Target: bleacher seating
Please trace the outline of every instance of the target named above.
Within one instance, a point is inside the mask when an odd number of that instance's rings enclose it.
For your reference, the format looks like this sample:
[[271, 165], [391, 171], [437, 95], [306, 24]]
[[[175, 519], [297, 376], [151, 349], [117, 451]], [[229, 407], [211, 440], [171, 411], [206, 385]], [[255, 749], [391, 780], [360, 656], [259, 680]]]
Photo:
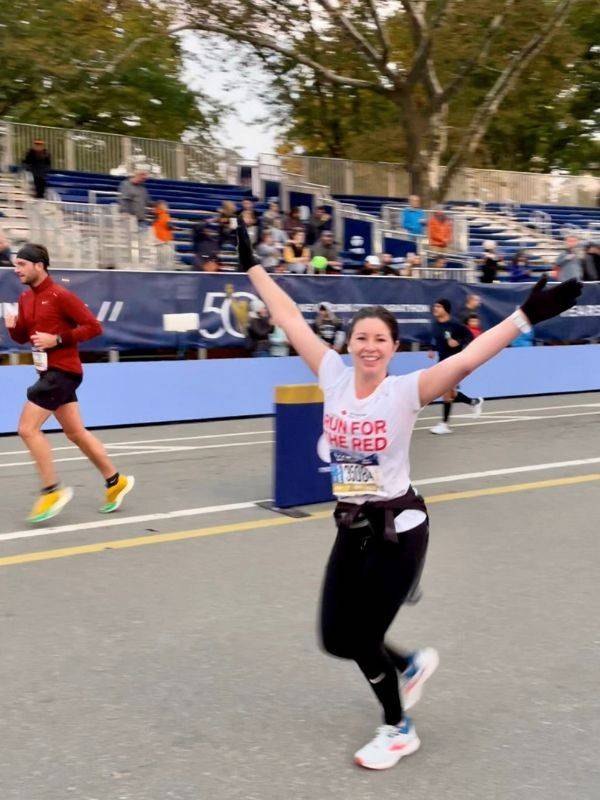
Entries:
[[[145, 185], [153, 201], [167, 201], [175, 229], [175, 247], [178, 260], [182, 265], [191, 266], [193, 262], [192, 247], [192, 226], [203, 218], [212, 218], [224, 200], [231, 200], [239, 205], [243, 199], [255, 200], [258, 213], [267, 206], [258, 202], [249, 189], [239, 186], [224, 184], [209, 184], [157, 179], [148, 179]], [[115, 203], [119, 185], [124, 177], [80, 172], [56, 171], [49, 175], [48, 185], [62, 201], [88, 203], [92, 198], [95, 203], [104, 204]], [[237, 263], [233, 252], [225, 250], [220, 255], [220, 260], [225, 268], [233, 269]]]
[[[449, 211], [466, 213], [469, 220], [469, 247], [466, 255], [479, 259], [483, 251], [483, 243], [488, 240], [495, 241], [505, 260], [510, 260], [519, 250], [527, 253], [532, 273], [544, 271], [552, 266], [554, 255], [562, 248], [565, 235], [570, 232], [578, 234], [580, 238], [591, 240], [600, 239], [600, 209], [596, 208], [523, 204], [516, 205], [496, 203], [487, 203], [484, 208], [474, 203], [448, 201], [443, 206]], [[407, 206], [408, 198], [393, 198], [382, 196], [334, 195], [335, 200], [356, 206], [357, 210], [382, 218], [382, 206]]]

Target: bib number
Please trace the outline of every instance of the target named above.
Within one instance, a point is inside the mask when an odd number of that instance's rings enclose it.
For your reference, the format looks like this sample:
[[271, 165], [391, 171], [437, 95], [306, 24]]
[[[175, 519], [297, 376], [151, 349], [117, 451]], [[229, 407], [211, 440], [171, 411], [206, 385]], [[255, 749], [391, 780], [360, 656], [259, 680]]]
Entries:
[[331, 476], [333, 493], [337, 496], [349, 496], [371, 494], [383, 494], [381, 483], [381, 469], [377, 454], [348, 453], [334, 450], [331, 453]]
[[47, 371], [48, 367], [48, 357], [46, 351], [36, 350], [32, 350], [33, 364], [35, 368], [38, 372], [43, 372]]

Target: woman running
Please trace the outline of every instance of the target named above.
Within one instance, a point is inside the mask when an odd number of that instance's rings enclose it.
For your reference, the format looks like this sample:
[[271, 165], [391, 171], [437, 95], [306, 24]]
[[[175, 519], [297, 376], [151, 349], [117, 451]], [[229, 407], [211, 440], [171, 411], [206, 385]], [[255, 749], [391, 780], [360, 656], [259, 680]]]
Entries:
[[378, 728], [374, 739], [356, 753], [355, 762], [370, 769], [387, 769], [420, 747], [414, 725], [404, 712], [419, 700], [424, 683], [438, 665], [438, 655], [431, 647], [411, 654], [398, 652], [385, 643], [385, 634], [402, 604], [416, 595], [428, 543], [428, 518], [424, 500], [410, 487], [409, 450], [413, 426], [421, 408], [444, 394], [535, 324], [555, 316], [574, 305], [582, 284], [573, 279], [545, 291], [546, 277], [539, 280], [519, 310], [469, 344], [464, 350], [427, 369], [400, 376], [388, 376], [388, 365], [399, 344], [397, 320], [383, 307], [362, 308], [350, 323], [347, 339], [354, 366], [347, 368], [340, 356], [314, 334], [294, 302], [256, 261], [244, 224], [238, 223], [238, 261], [269, 310], [273, 322], [285, 331], [287, 339], [315, 374], [324, 393], [324, 439], [331, 464], [333, 491], [338, 500], [334, 513], [338, 532], [325, 573], [321, 604], [321, 634], [324, 647], [331, 654], [356, 661], [383, 708], [384, 724]]

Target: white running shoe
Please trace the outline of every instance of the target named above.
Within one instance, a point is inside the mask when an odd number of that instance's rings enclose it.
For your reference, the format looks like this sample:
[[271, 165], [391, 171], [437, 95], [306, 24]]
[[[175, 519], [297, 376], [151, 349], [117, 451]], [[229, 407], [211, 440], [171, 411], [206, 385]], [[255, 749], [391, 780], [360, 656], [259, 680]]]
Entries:
[[472, 404], [471, 409], [473, 417], [478, 417], [481, 415], [484, 401], [484, 398], [481, 397], [476, 399], [476, 402]]
[[400, 676], [400, 684], [402, 701], [402, 705], [405, 710], [412, 708], [420, 699], [422, 694], [424, 683], [435, 671], [439, 664], [439, 657], [438, 653], [434, 648], [428, 647], [413, 653], [411, 657], [411, 662], [409, 666]]
[[441, 422], [434, 426], [435, 427], [430, 428], [430, 432], [441, 435], [446, 434], [451, 434], [452, 431], [446, 422]]
[[357, 764], [365, 768], [379, 770], [391, 768], [403, 757], [417, 751], [421, 745], [413, 723], [409, 718], [405, 718], [400, 725], [382, 725], [377, 730], [375, 738], [358, 751], [356, 753], [354, 759]]

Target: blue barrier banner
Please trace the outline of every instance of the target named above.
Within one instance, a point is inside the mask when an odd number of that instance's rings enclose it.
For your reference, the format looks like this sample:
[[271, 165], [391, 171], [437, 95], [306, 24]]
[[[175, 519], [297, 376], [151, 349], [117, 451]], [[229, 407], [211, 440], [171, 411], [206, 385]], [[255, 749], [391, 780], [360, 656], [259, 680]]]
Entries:
[[[123, 350], [183, 347], [245, 347], [249, 304], [256, 296], [248, 278], [244, 274], [70, 270], [52, 270], [52, 278], [81, 297], [105, 327], [103, 335], [83, 344], [82, 350], [101, 351], [113, 348]], [[299, 306], [307, 320], [312, 321], [321, 302], [329, 301], [342, 321], [347, 322], [358, 309], [366, 305], [383, 304], [398, 318], [401, 340], [429, 343], [430, 307], [437, 298], [444, 297], [450, 300], [456, 313], [460, 311], [469, 292], [476, 292], [482, 299], [480, 314], [484, 329], [496, 324], [511, 313], [524, 299], [531, 287], [525, 284], [467, 285], [453, 281], [419, 280], [377, 277], [303, 276], [282, 275], [275, 278]], [[535, 339], [543, 341], [588, 341], [600, 338], [600, 283], [587, 283], [576, 307], [557, 318], [535, 327]], [[23, 289], [11, 269], [0, 269], [0, 306], [2, 313], [15, 312], [18, 298]], [[199, 313], [200, 329], [184, 333], [172, 333], [163, 331], [163, 314]], [[0, 323], [0, 351], [24, 350], [10, 339], [4, 326]]]

